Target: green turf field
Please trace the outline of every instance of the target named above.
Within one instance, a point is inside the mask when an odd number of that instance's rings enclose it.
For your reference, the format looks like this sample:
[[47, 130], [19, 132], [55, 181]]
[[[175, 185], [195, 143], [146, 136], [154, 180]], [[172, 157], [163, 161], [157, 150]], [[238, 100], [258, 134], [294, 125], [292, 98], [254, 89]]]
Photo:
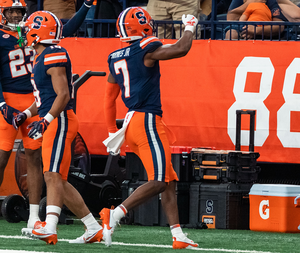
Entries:
[[[23, 251], [72, 253], [75, 252], [133, 252], [148, 252], [153, 253], [164, 252], [175, 252], [171, 247], [172, 243], [171, 234], [168, 227], [151, 226], [151, 227], [128, 225], [124, 225], [117, 227], [113, 237], [113, 245], [107, 248], [103, 243], [85, 244], [69, 244], [67, 239], [73, 239], [79, 236], [84, 232], [84, 228], [80, 221], [76, 221], [71, 225], [58, 225], [58, 236], [59, 240], [56, 245], [47, 245], [42, 241], [34, 240], [21, 236], [21, 230], [26, 224], [25, 222], [15, 223], [9, 223], [0, 216], [0, 252], [14, 252]], [[189, 229], [183, 228], [184, 232], [188, 233], [188, 237], [199, 244], [198, 250], [202, 252], [229, 252], [258, 253], [269, 252], [292, 253], [300, 252], [300, 234], [276, 233], [265, 233], [246, 230]], [[191, 250], [180, 250], [180, 252], [186, 252]]]

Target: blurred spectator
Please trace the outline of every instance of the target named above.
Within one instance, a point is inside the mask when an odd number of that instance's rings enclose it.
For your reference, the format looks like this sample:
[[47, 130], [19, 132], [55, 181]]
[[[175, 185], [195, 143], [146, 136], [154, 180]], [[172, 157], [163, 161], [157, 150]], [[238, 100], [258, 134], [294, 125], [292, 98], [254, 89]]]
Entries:
[[51, 12], [57, 16], [57, 18], [62, 19], [70, 19], [76, 13], [76, 9], [75, 0], [44, 0], [43, 5], [43, 9]]
[[[149, 0], [147, 6], [147, 10], [151, 16], [155, 20], [162, 20], [169, 21], [167, 20], [181, 21], [183, 14], [190, 14], [198, 18], [201, 10], [200, 7], [200, 0]], [[156, 36], [161, 39], [165, 38], [170, 39], [180, 38], [183, 32], [184, 27], [182, 25], [182, 30], [180, 29], [180, 25], [174, 25], [174, 29], [171, 24], [169, 25], [163, 25], [158, 26], [157, 34]], [[198, 31], [198, 36], [200, 34]]]
[[29, 17], [33, 12], [37, 11], [37, 0], [25, 0], [27, 7], [27, 17]]
[[283, 14], [287, 19], [290, 22], [300, 22], [300, 4], [300, 0], [291, 0], [293, 1], [287, 0], [277, 0]]
[[[95, 16], [95, 12], [97, 3], [97, 0], [94, 0], [93, 4], [90, 8], [90, 9], [87, 14], [86, 16], [86, 20], [88, 21], [92, 21], [93, 20]], [[87, 29], [88, 37], [93, 37], [93, 24], [87, 24]], [[100, 1], [102, 0], [98, 0]]]
[[[217, 4], [216, 15], [227, 14], [228, 10], [232, 0], [216, 0]], [[213, 0], [205, 0], [201, 1], [201, 9], [203, 10], [200, 12], [204, 14], [208, 17], [205, 19], [209, 20], [211, 19], [212, 1]]]
[[[79, 10], [84, 2], [84, 0], [78, 0], [74, 1], [76, 2], [76, 12]], [[93, 1], [96, 2], [96, 1], [97, 0]]]
[[[250, 3], [259, 1], [261, 2], [265, 2], [271, 12], [272, 16], [272, 21], [287, 21], [287, 20], [282, 13], [276, 0], [247, 0], [244, 4], [243, 0], [233, 0], [229, 8], [227, 16], [227, 21], [238, 21]], [[262, 37], [263, 34], [264, 39], [270, 38], [270, 37], [274, 38], [278, 36], [284, 29], [284, 25], [279, 26], [279, 25], [266, 25], [262, 27], [257, 27], [249, 26], [248, 29], [245, 29], [241, 32], [244, 34], [243, 37], [244, 39], [247, 35], [247, 39], [257, 39]], [[231, 37], [235, 34], [240, 32], [240, 25], [232, 25], [225, 28], [225, 39], [234, 39]]]
[[[239, 19], [239, 21], [272, 21], [272, 15], [270, 10], [267, 5], [259, 0], [252, 2], [248, 5], [246, 9]], [[247, 25], [249, 26], [243, 26], [242, 30], [240, 32], [240, 38], [245, 39], [251, 34], [254, 34], [255, 27], [251, 25]], [[233, 30], [232, 32], [231, 39], [238, 39], [239, 35], [237, 31]], [[259, 28], [262, 25], [258, 25]], [[247, 0], [243, 1], [246, 2]]]
[[[117, 19], [119, 15], [125, 8], [133, 6], [137, 6], [142, 7], [147, 5], [148, 0], [131, 0], [133, 1], [127, 0], [125, 1], [126, 5], [127, 6], [123, 6], [124, 2], [123, 0], [98, 0], [96, 5], [94, 18], [97, 19], [113, 19], [111, 20]], [[115, 23], [103, 23], [101, 24], [95, 24], [95, 32], [94, 36], [99, 37], [116, 37], [117, 31], [116, 33]], [[91, 32], [88, 28], [88, 33], [90, 34]]]
[[[122, 11], [123, 10], [122, 6], [119, 2], [118, 0], [98, 0], [97, 3], [95, 10], [95, 14], [94, 18], [97, 19], [117, 19], [119, 15]], [[95, 35], [93, 36], [100, 37], [115, 37], [116, 33], [115, 23], [111, 23], [105, 24], [95, 24]]]

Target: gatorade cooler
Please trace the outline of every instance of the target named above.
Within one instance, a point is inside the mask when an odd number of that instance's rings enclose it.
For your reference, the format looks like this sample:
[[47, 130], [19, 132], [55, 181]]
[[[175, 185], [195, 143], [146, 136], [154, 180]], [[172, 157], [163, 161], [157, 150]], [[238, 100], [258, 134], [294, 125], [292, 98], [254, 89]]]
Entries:
[[295, 185], [277, 184], [254, 184], [251, 188], [249, 193], [250, 203], [250, 230], [257, 231], [282, 232], [286, 232], [293, 233], [300, 232], [300, 186]]

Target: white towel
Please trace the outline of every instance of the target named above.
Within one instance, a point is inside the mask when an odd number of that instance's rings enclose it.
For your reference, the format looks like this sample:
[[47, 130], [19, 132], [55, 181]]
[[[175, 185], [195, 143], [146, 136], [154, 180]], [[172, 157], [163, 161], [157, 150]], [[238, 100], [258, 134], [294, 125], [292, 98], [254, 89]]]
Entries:
[[120, 128], [117, 132], [116, 132], [112, 134], [106, 139], [103, 142], [103, 143], [107, 148], [107, 152], [112, 154], [113, 155], [117, 155], [120, 153], [120, 149], [125, 140], [125, 133], [128, 125], [134, 113], [134, 111], [131, 111], [126, 114], [121, 130]]

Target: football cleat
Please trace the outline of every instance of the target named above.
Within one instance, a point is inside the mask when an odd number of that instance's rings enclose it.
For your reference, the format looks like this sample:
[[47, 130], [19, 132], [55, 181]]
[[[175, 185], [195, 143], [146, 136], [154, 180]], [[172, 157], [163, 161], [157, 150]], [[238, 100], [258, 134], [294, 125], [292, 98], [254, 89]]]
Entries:
[[107, 208], [103, 208], [100, 213], [100, 219], [102, 220], [103, 232], [103, 237], [106, 246], [110, 246], [112, 243], [112, 234], [113, 234], [116, 223], [112, 216], [112, 214], [113, 210]]
[[70, 240], [69, 243], [79, 244], [88, 243], [101, 242], [103, 237], [103, 228], [99, 229], [101, 230], [88, 230], [86, 229], [85, 233], [81, 236], [73, 240]]
[[22, 228], [21, 233], [22, 231], [22, 235], [28, 235], [30, 236], [32, 232], [33, 229], [37, 229], [41, 227], [42, 227], [43, 222], [39, 221], [37, 221], [33, 224], [35, 225], [32, 225], [32, 222], [28, 221], [27, 226], [27, 228]]
[[198, 245], [198, 244], [193, 242], [193, 241], [189, 239], [186, 237], [182, 238], [184, 239], [178, 238], [173, 237], [173, 249], [193, 249], [199, 246]]
[[35, 229], [33, 229], [31, 233], [31, 237], [45, 241], [47, 244], [51, 244], [55, 245], [57, 242], [57, 234], [55, 230], [55, 232], [51, 232], [44, 226], [46, 226], [46, 222], [42, 222], [42, 224], [39, 228]]
[[42, 226], [42, 222], [40, 220], [32, 221], [28, 220], [27, 227], [27, 228], [36, 229], [41, 227]]

